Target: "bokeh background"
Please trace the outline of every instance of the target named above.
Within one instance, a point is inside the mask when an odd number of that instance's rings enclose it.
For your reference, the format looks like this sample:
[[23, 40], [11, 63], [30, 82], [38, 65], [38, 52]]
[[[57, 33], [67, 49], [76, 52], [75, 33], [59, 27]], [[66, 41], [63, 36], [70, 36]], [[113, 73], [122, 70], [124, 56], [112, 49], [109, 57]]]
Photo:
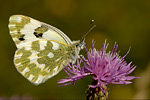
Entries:
[[86, 40], [86, 45], [90, 49], [92, 40], [96, 41], [95, 48], [100, 49], [106, 38], [109, 45], [108, 50], [112, 50], [111, 49], [115, 41], [118, 43], [119, 47], [120, 55], [124, 55], [128, 50], [131, 46], [130, 52], [126, 58], [127, 62], [133, 61], [133, 64], [137, 65], [136, 70], [131, 74], [142, 78], [138, 79], [134, 79], [133, 84], [127, 85], [108, 85], [109, 91], [109, 98], [114, 99], [150, 99], [150, 35], [150, 0], [86, 0], [0, 0], [0, 63], [0, 98], [26, 98], [49, 99], [85, 99], [85, 92], [92, 80], [92, 77], [86, 77], [76, 82], [76, 85], [72, 85], [60, 87], [59, 88], [57, 83], [58, 79], [64, 78], [66, 75], [63, 70], [56, 76], [50, 79], [44, 83], [38, 86], [33, 85], [28, 81], [19, 73], [17, 71], [13, 63], [13, 59], [16, 48], [14, 43], [11, 38], [8, 27], [8, 21], [10, 16], [16, 14], [20, 14], [28, 16], [47, 23], [52, 25], [60, 29], [72, 39], [70, 40], [79, 40], [85, 33], [89, 28], [89, 24], [93, 18], [97, 26], [87, 35]]

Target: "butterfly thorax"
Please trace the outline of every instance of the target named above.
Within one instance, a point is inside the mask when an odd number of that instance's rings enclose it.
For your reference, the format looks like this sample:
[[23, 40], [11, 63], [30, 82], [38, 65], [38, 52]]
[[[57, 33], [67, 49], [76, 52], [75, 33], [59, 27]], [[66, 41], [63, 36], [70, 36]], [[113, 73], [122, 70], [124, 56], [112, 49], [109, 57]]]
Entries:
[[76, 61], [76, 59], [80, 57], [79, 53], [82, 48], [83, 50], [84, 42], [85, 41], [81, 41], [79, 40], [77, 41], [73, 41], [71, 46], [70, 47], [70, 57], [69, 62], [70, 62], [74, 64]]

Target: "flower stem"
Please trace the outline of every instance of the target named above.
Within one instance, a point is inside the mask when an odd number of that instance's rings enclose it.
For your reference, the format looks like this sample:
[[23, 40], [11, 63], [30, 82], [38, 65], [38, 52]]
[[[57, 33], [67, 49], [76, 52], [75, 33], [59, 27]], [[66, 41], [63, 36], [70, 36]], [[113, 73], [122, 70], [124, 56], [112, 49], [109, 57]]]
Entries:
[[[86, 92], [87, 94], [86, 99], [89, 100], [108, 100], [108, 93], [107, 88], [104, 84], [102, 87], [105, 91], [106, 92], [102, 91], [99, 87], [94, 88], [88, 87], [88, 90]], [[92, 84], [95, 84], [96, 81], [93, 81]]]

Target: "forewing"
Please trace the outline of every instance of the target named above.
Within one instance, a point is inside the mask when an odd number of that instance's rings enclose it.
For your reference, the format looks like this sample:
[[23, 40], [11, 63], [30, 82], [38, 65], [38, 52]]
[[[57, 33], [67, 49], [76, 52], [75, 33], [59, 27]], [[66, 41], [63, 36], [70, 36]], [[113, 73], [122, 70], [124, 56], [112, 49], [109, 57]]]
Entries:
[[67, 48], [68, 48], [66, 44], [56, 41], [47, 40], [45, 39], [41, 39], [43, 40], [39, 40], [31, 42], [27, 44], [18, 50], [17, 50], [15, 54], [15, 58], [14, 60], [17, 70], [26, 78], [31, 82], [37, 85], [44, 82], [48, 79], [55, 75], [62, 70], [63, 66], [64, 63], [65, 65], [68, 59]]
[[20, 48], [29, 43], [37, 40], [43, 39], [47, 39], [59, 41], [65, 43], [69, 45], [71, 44], [71, 41], [63, 32], [56, 28], [52, 26], [36, 20], [32, 18], [26, 16], [20, 15], [14, 15], [10, 17], [9, 21], [9, 25], [10, 33], [13, 39], [16, 44], [17, 48]]

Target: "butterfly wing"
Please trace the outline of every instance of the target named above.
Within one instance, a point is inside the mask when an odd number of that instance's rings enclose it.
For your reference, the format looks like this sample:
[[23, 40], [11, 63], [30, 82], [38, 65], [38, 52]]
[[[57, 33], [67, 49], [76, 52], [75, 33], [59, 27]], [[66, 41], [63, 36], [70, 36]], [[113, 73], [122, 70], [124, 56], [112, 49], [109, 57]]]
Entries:
[[76, 47], [76, 43], [72, 43], [72, 42], [63, 32], [56, 28], [52, 26], [29, 17], [21, 15], [14, 15], [10, 17], [9, 21], [9, 25], [10, 33], [18, 49], [15, 54], [14, 62], [18, 71], [31, 82], [38, 85], [39, 84], [44, 82], [51, 77], [57, 74], [63, 68], [63, 64], [66, 64], [67, 61], [74, 62], [75, 62], [78, 55], [79, 51]]
[[41, 22], [29, 17], [21, 15], [14, 15], [10, 17], [9, 21], [9, 25], [10, 33], [18, 49], [19, 48], [20, 48], [29, 43], [37, 40], [44, 39], [48, 39], [53, 40], [60, 41], [69, 45], [71, 45], [71, 41], [63, 32], [56, 28], [52, 26], [45, 23]]
[[55, 75], [61, 71], [63, 67], [63, 64], [66, 64], [68, 59], [68, 55], [66, 51], [68, 51], [68, 49], [67, 45], [58, 41], [49, 40], [43, 39], [35, 41], [34, 41], [27, 44], [21, 48], [16, 51], [15, 56], [14, 62], [18, 71], [26, 78], [31, 82], [37, 85], [44, 82], [48, 79]]

